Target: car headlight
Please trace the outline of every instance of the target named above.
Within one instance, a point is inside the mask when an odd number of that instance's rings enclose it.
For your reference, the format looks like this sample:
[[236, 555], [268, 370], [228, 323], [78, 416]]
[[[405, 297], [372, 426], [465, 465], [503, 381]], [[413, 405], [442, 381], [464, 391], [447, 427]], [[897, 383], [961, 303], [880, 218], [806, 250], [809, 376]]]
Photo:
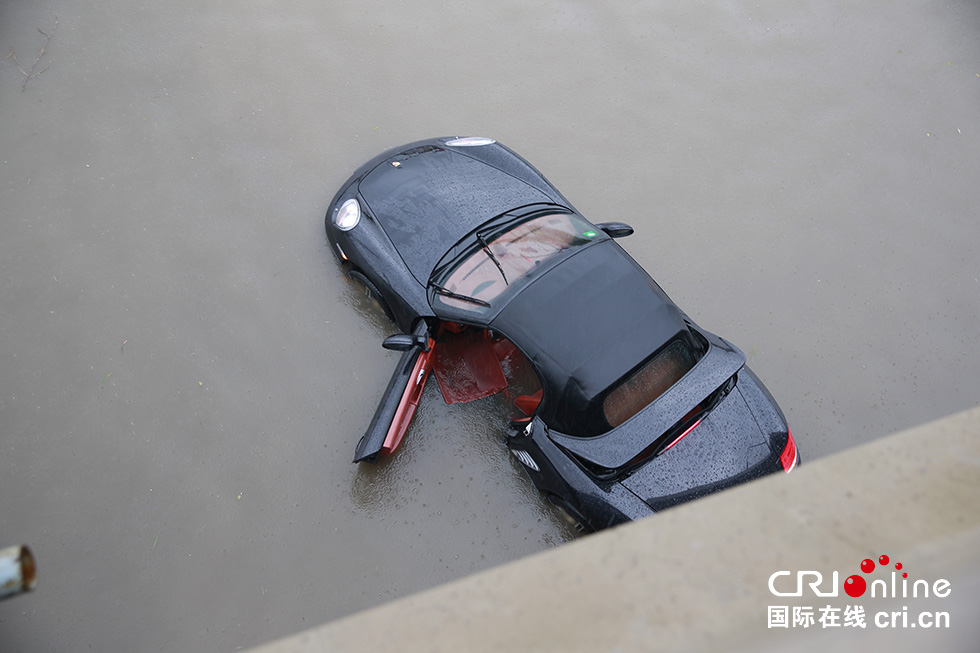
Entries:
[[333, 221], [337, 228], [343, 231], [348, 231], [357, 225], [361, 216], [361, 212], [359, 204], [355, 198], [351, 198], [344, 202], [335, 213]]
[[495, 143], [494, 139], [483, 137], [470, 137], [455, 138], [444, 143], [449, 146], [460, 147], [470, 147], [488, 145]]

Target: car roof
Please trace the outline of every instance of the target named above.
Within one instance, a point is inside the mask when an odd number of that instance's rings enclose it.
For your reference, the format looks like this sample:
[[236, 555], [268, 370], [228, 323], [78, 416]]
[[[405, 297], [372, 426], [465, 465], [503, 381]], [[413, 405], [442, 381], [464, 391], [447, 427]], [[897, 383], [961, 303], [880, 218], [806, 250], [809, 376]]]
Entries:
[[606, 390], [688, 328], [682, 313], [653, 280], [617, 243], [610, 239], [596, 242], [578, 251], [535, 279], [513, 297], [491, 321], [490, 326], [504, 334], [522, 349], [538, 370], [545, 390], [541, 411], [542, 419], [554, 428], [571, 433], [601, 429], [602, 425], [586, 423], [599, 419], [596, 405]]
[[433, 268], [446, 251], [468, 233], [491, 218], [517, 206], [538, 202], [549, 202], [553, 199], [540, 190], [506, 172], [451, 148], [431, 143], [421, 145], [389, 157], [374, 168], [360, 181], [358, 189], [371, 213], [386, 232], [408, 268], [420, 283], [425, 284]]

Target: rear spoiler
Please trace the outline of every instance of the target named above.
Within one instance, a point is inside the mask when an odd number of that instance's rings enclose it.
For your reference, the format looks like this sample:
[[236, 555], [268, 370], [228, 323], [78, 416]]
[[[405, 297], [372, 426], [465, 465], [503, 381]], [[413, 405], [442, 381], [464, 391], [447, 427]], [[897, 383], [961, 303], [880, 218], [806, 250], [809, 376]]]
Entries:
[[743, 367], [746, 361], [744, 353], [732, 344], [712, 334], [701, 332], [710, 342], [709, 350], [683, 378], [660, 397], [621, 425], [602, 435], [594, 437], [576, 437], [553, 431], [549, 433], [550, 439], [568, 451], [596, 466], [611, 469], [617, 469], [625, 465], [669, 429], [679, 422], [689, 411], [707, 398]]

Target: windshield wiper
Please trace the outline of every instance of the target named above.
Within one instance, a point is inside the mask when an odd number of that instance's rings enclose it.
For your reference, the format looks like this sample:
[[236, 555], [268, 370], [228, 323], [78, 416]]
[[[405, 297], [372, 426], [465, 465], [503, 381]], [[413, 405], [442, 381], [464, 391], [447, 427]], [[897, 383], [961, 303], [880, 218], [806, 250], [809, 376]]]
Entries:
[[506, 275], [501, 264], [491, 250], [488, 243], [484, 237], [479, 231], [475, 235], [479, 243], [499, 270], [506, 285], [509, 285]]
[[491, 304], [483, 300], [456, 293], [445, 288], [433, 282], [430, 282], [430, 286], [438, 293], [445, 296], [467, 302], [486, 307], [491, 307]]

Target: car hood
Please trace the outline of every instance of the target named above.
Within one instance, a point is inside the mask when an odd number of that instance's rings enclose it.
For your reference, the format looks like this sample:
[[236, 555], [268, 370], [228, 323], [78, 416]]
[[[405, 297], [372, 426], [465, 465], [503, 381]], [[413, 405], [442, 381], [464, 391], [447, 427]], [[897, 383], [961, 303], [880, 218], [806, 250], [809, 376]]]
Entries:
[[[555, 199], [515, 176], [453, 148], [430, 142], [400, 152], [385, 159], [361, 179], [358, 190], [370, 213], [384, 229], [409, 269], [420, 283], [425, 284], [433, 268], [446, 251], [468, 233], [490, 219], [506, 211], [525, 204], [551, 201]], [[499, 148], [493, 144], [485, 148]]]
[[768, 437], [756, 423], [740, 391], [736, 388], [709, 413], [695, 429], [670, 449], [636, 470], [633, 474], [620, 483], [655, 510], [660, 510], [736, 484], [759, 474], [758, 469], [773, 457]]

